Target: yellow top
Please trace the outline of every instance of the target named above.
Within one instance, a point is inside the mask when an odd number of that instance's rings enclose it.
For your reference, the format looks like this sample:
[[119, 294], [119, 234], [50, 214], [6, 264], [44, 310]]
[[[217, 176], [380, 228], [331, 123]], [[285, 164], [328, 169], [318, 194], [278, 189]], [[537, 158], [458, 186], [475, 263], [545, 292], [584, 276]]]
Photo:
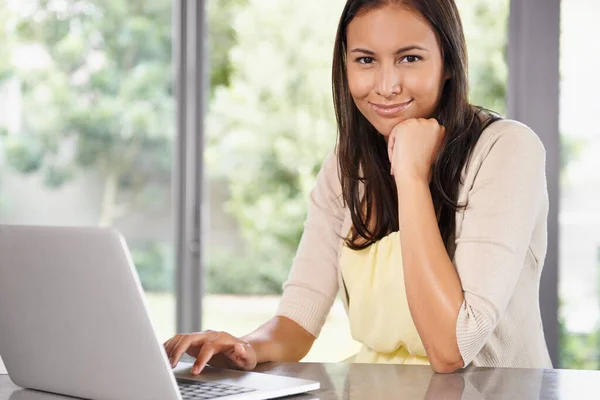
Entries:
[[340, 268], [349, 298], [348, 313], [352, 337], [363, 345], [360, 351], [350, 361], [361, 363], [429, 364], [424, 347], [410, 314], [405, 289], [399, 232], [394, 232], [360, 251], [353, 250], [344, 245], [340, 255]]

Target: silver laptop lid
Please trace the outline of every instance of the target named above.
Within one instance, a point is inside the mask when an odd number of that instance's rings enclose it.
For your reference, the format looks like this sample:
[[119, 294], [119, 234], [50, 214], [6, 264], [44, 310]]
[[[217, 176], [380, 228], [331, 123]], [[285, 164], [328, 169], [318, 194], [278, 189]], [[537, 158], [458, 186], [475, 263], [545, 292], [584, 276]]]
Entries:
[[19, 386], [80, 397], [99, 399], [111, 399], [122, 398], [178, 400], [180, 395], [164, 351], [156, 336], [145, 307], [142, 289], [124, 240], [116, 230], [95, 228], [39, 227], [5, 226], [0, 226], [0, 351], [12, 380]]

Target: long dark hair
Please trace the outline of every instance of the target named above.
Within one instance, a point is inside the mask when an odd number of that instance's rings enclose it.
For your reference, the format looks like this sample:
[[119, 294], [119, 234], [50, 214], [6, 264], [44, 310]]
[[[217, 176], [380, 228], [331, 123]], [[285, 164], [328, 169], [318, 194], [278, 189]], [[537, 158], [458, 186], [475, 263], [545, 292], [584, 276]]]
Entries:
[[[452, 75], [446, 82], [436, 111], [433, 116], [447, 131], [433, 166], [430, 189], [441, 235], [447, 248], [455, 228], [455, 213], [462, 205], [457, 204], [457, 199], [462, 170], [483, 129], [498, 118], [490, 112], [484, 122], [477, 115], [484, 109], [472, 106], [468, 100], [467, 53], [462, 24], [454, 0], [348, 0], [343, 11], [338, 28], [333, 57], [332, 79], [334, 104], [338, 128], [338, 158], [343, 198], [350, 211], [353, 224], [352, 234], [345, 241], [351, 249], [363, 249], [390, 233], [399, 229], [397, 191], [394, 179], [390, 174], [390, 166], [385, 139], [362, 114], [355, 105], [349, 90], [346, 69], [346, 33], [348, 24], [360, 13], [389, 4], [400, 4], [419, 13], [427, 20], [438, 36], [442, 52], [444, 67]], [[369, 223], [374, 220], [374, 227]]]

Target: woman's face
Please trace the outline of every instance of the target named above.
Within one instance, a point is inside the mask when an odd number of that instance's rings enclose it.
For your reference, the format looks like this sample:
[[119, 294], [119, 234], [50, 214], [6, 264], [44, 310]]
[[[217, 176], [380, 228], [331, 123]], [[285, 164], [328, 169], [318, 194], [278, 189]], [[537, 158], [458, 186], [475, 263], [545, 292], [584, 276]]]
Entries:
[[346, 64], [349, 87], [352, 96], [357, 107], [370, 123], [386, 138], [397, 124], [409, 118], [429, 118], [435, 110], [440, 98], [445, 80], [449, 77], [444, 68], [440, 47], [437, 36], [426, 20], [418, 14], [403, 7], [395, 5], [388, 5], [357, 15], [347, 27], [347, 43]]

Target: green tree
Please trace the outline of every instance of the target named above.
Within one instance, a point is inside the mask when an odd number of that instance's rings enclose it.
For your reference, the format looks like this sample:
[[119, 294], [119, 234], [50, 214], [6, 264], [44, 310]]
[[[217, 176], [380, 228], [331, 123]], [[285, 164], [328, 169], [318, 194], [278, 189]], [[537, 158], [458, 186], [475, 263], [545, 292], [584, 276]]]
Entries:
[[136, 1], [123, 2], [114, 0], [61, 2], [49, 0], [20, 4], [17, 10], [21, 18], [15, 30], [22, 45], [37, 49], [49, 61], [40, 63], [34, 61], [30, 68], [16, 71], [21, 82], [25, 108], [29, 111], [23, 117], [23, 131], [9, 137], [7, 144], [7, 161], [22, 173], [41, 172], [48, 187], [61, 187], [83, 168], [91, 168], [100, 173], [103, 181], [103, 196], [99, 224], [105, 227], [126, 214], [136, 205], [148, 209], [155, 201], [164, 202], [169, 197], [162, 194], [169, 181], [174, 112], [171, 71], [171, 2], [164, 0], [152, 2]]
[[559, 164], [561, 184], [566, 186], [568, 183], [567, 173], [567, 168], [572, 162], [577, 160], [581, 155], [586, 146], [588, 141], [583, 138], [570, 136], [561, 132], [560, 137], [560, 166]]
[[10, 63], [12, 51], [13, 38], [11, 25], [13, 22], [13, 15], [10, 9], [4, 5], [0, 5], [0, 43], [3, 43], [0, 47], [0, 86], [8, 77], [12, 75], [12, 67]]
[[470, 98], [472, 103], [485, 107], [504, 115], [506, 111], [506, 86], [508, 73], [506, 55], [509, 4], [509, 0], [456, 0], [460, 12], [468, 47], [469, 67]]
[[[86, 170], [101, 178], [103, 191], [98, 224], [107, 227], [134, 210], [150, 216], [156, 211], [163, 210], [171, 195], [172, 144], [175, 127], [175, 108], [172, 61], [172, 0], [133, 1], [109, 0], [33, 0], [25, 2], [8, 1], [0, 6], [0, 40], [9, 37], [17, 41], [18, 50], [30, 55], [30, 62], [12, 70], [6, 41], [0, 49], [0, 78], [11, 72], [20, 82], [24, 106], [27, 111], [22, 117], [22, 130], [7, 135], [4, 145], [5, 159], [11, 167], [24, 174], [40, 174], [48, 188], [58, 188], [67, 184], [78, 174]], [[208, 14], [211, 37], [212, 92], [215, 87], [228, 84], [230, 72], [229, 51], [235, 36], [229, 20], [234, 11], [244, 0], [216, 0], [208, 2]], [[164, 246], [157, 243], [133, 243], [133, 255], [145, 287], [154, 290], [166, 290], [170, 287], [165, 278], [165, 269], [169, 269]]]
[[208, 30], [209, 41], [208, 42], [208, 62], [210, 66], [210, 92], [211, 98], [215, 91], [215, 88], [223, 86], [229, 86], [230, 78], [234, 68], [230, 58], [230, 49], [236, 44], [236, 33], [231, 21], [237, 13], [239, 9], [247, 3], [247, 0], [208, 0], [206, 3], [207, 10]]
[[308, 194], [323, 159], [334, 146], [336, 131], [330, 89], [330, 66], [336, 23], [344, 3], [340, 0], [324, 2], [314, 0], [298, 1], [250, 0], [232, 20], [237, 36], [237, 44], [231, 50], [233, 71], [229, 86], [218, 89], [210, 106], [207, 128], [209, 138], [206, 160], [213, 179], [223, 179], [228, 183], [231, 196], [225, 207], [238, 222], [247, 247], [243, 255], [223, 254], [213, 249], [209, 264], [209, 290], [239, 293], [278, 293], [289, 269], [302, 229], [302, 223], [306, 213]]
[[[13, 12], [3, 4], [0, 7], [0, 43], [2, 44], [0, 47], [0, 93], [9, 79], [13, 74], [13, 69], [10, 61], [12, 57], [13, 43], [12, 25], [14, 20]], [[5, 137], [8, 135], [8, 128], [3, 119], [0, 115], [0, 153], [4, 146]], [[3, 200], [0, 196], [0, 213], [3, 212]], [[2, 166], [3, 157], [0, 154], [0, 169]], [[0, 190], [2, 185], [1, 176], [0, 178]]]
[[[22, 83], [24, 101], [29, 112], [24, 116], [23, 131], [7, 139], [7, 159], [12, 166], [24, 173], [42, 172], [49, 187], [60, 187], [83, 169], [93, 169], [101, 174], [103, 182], [103, 198], [99, 224], [107, 226], [137, 207], [147, 211], [161, 208], [170, 195], [171, 150], [175, 124], [172, 59], [172, 0], [141, 1], [102, 0], [98, 1], [76, 0], [63, 1], [40, 0], [23, 4], [14, 3], [19, 19], [15, 32], [22, 45], [37, 46], [50, 60], [41, 67], [35, 63], [29, 69], [17, 72]], [[209, 1], [209, 24], [214, 41], [211, 46], [213, 87], [228, 84], [230, 71], [228, 50], [233, 43], [233, 31], [227, 21], [233, 10], [242, 0]]]

